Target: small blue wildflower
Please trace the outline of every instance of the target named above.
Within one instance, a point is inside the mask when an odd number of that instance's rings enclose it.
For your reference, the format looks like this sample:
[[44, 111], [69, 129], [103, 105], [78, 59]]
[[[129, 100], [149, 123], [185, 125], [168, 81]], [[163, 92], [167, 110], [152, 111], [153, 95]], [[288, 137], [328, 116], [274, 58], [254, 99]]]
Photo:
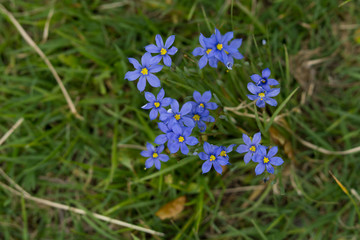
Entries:
[[189, 151], [187, 145], [193, 146], [197, 144], [198, 144], [198, 139], [192, 136], [190, 136], [192, 132], [192, 128], [186, 127], [182, 127], [178, 124], [174, 124], [172, 127], [172, 133], [170, 133], [168, 144], [168, 147], [171, 153], [176, 153], [179, 149], [180, 147], [181, 153], [182, 153], [186, 155]]
[[[215, 56], [213, 55], [215, 54], [212, 48], [212, 46], [206, 44], [204, 40], [207, 39], [203, 36], [204, 35], [200, 33], [199, 39], [200, 45], [203, 47], [198, 47], [193, 50], [192, 54], [195, 56], [202, 56], [200, 59], [198, 64], [200, 69], [202, 69], [207, 63], [209, 60], [209, 65], [214, 65]], [[209, 38], [213, 38], [215, 42], [215, 35], [213, 35]], [[211, 63], [210, 60], [210, 59], [213, 59]], [[216, 61], [216, 65], [217, 65], [217, 61]]]
[[277, 101], [276, 100], [271, 98], [277, 96], [280, 92], [280, 88], [274, 88], [267, 91], [261, 88], [250, 82], [251, 83], [248, 83], [247, 87], [250, 92], [254, 94], [255, 95], [247, 95], [248, 98], [253, 101], [256, 100], [256, 105], [261, 108], [265, 107], [265, 103], [266, 103], [272, 106], [276, 106], [277, 105]]
[[228, 152], [229, 153], [233, 151], [233, 147], [237, 144], [232, 144], [227, 147], [223, 146], [220, 146], [221, 152], [220, 151], [220, 156], [226, 158], [224, 159], [229, 160]]
[[277, 80], [269, 78], [271, 73], [270, 69], [269, 68], [265, 68], [267, 69], [262, 70], [262, 76], [261, 76], [257, 74], [253, 74], [251, 77], [252, 81], [254, 81], [257, 86], [261, 87], [265, 90], [268, 91], [270, 90], [270, 86], [278, 85], [279, 83]]
[[246, 153], [244, 157], [244, 160], [245, 164], [249, 163], [249, 162], [257, 152], [259, 149], [261, 138], [261, 133], [259, 132], [255, 134], [252, 140], [251, 141], [250, 137], [245, 134], [243, 134], [243, 140], [245, 144], [239, 145], [237, 149], [235, 150], [239, 153]]
[[256, 176], [264, 172], [264, 171], [266, 167], [267, 172], [274, 174], [274, 169], [272, 165], [276, 166], [280, 166], [284, 163], [283, 159], [279, 157], [274, 157], [275, 155], [278, 151], [278, 147], [277, 146], [271, 147], [267, 154], [266, 152], [266, 148], [264, 146], [260, 146], [258, 153], [257, 152], [254, 158], [254, 161], [258, 163], [258, 164], [255, 169]]
[[202, 96], [200, 92], [196, 91], [194, 91], [193, 93], [193, 97], [195, 101], [196, 102], [190, 101], [190, 102], [192, 105], [193, 109], [199, 113], [200, 113], [206, 110], [215, 110], [218, 106], [217, 104], [213, 102], [208, 102], [210, 101], [212, 96], [211, 91], [206, 91]]
[[198, 155], [200, 159], [205, 161], [202, 166], [202, 172], [203, 174], [209, 172], [212, 166], [213, 166], [216, 171], [220, 174], [222, 173], [222, 166], [230, 164], [228, 160], [224, 157], [220, 156], [221, 150], [222, 152], [221, 148], [215, 145], [212, 145], [205, 141], [203, 146], [204, 152], [200, 152]]
[[154, 147], [152, 144], [148, 143], [147, 142], [146, 146], [148, 150], [146, 151], [142, 151], [141, 154], [144, 157], [150, 157], [146, 160], [145, 165], [146, 169], [151, 168], [155, 163], [155, 166], [159, 171], [161, 167], [161, 162], [159, 161], [166, 162], [169, 160], [169, 156], [168, 156], [165, 154], [160, 154], [164, 149], [164, 145], [161, 145], [157, 147]]
[[164, 134], [159, 135], [156, 137], [154, 142], [157, 144], [162, 144], [166, 143], [171, 135], [172, 134], [169, 134], [173, 132], [171, 128], [168, 127], [165, 123], [161, 122], [159, 122], [158, 125], [159, 128]]
[[172, 100], [172, 99], [168, 97], [164, 98], [165, 94], [165, 90], [161, 89], [158, 94], [156, 99], [155, 97], [152, 93], [148, 92], [145, 92], [145, 96], [146, 100], [150, 103], [148, 103], [141, 108], [146, 109], [152, 109], [149, 115], [151, 120], [153, 120], [157, 118], [159, 111], [161, 114], [161, 111], [166, 110], [163, 108], [169, 106]]
[[207, 127], [205, 122], [215, 122], [215, 121], [214, 117], [210, 116], [208, 110], [203, 111], [200, 113], [194, 109], [193, 109], [191, 113], [190, 112], [190, 116], [194, 121], [195, 123], [198, 127], [200, 131], [200, 132], [204, 132], [206, 130], [206, 126]]
[[141, 65], [136, 59], [132, 58], [128, 58], [129, 62], [134, 66], [136, 70], [127, 72], [125, 75], [125, 79], [130, 80], [128, 81], [133, 81], [139, 78], [140, 77], [139, 82], [138, 80], [137, 87], [140, 92], [141, 92], [145, 89], [146, 83], [146, 79], [152, 87], [160, 87], [160, 82], [159, 78], [152, 73], [156, 73], [162, 70], [163, 66], [159, 65], [157, 59], [153, 58], [150, 53], [146, 53], [142, 56], [141, 61]]
[[207, 46], [211, 46], [214, 52], [215, 57], [219, 60], [225, 64], [227, 63], [227, 56], [226, 51], [229, 52], [232, 50], [229, 46], [228, 43], [233, 37], [233, 32], [228, 32], [224, 35], [222, 36], [219, 30], [215, 28], [215, 38], [210, 38], [204, 39], [204, 41]]
[[242, 43], [242, 39], [235, 39], [229, 44], [231, 45], [227, 46], [226, 47], [227, 50], [225, 51], [227, 55], [227, 61], [228, 62], [224, 63], [229, 70], [231, 70], [234, 63], [234, 58], [239, 60], [243, 58], [243, 56], [238, 50]]
[[194, 127], [195, 125], [193, 119], [186, 115], [192, 110], [192, 104], [189, 102], [185, 103], [182, 107], [180, 111], [179, 108], [179, 104], [177, 100], [173, 99], [171, 105], [171, 111], [162, 111], [160, 114], [160, 120], [163, 121], [168, 121], [168, 126], [170, 127], [175, 124], [185, 125], [189, 127]]
[[158, 34], [155, 36], [156, 45], [152, 44], [145, 47], [145, 50], [150, 53], [159, 53], [159, 55], [154, 56], [155, 60], [160, 62], [163, 58], [163, 62], [166, 66], [170, 67], [172, 63], [171, 57], [168, 55], [174, 55], [178, 50], [175, 46], [171, 47], [175, 39], [175, 35], [170, 36], [166, 41], [164, 46], [162, 37]]

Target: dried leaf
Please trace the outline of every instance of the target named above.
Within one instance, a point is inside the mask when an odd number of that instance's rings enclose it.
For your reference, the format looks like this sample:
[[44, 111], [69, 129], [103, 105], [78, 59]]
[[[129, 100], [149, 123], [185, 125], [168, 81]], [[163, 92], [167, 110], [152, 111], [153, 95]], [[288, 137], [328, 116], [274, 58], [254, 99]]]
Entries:
[[157, 211], [155, 215], [159, 217], [162, 220], [170, 218], [175, 218], [183, 211], [186, 200], [186, 196], [182, 196], [168, 203], [163, 206]]

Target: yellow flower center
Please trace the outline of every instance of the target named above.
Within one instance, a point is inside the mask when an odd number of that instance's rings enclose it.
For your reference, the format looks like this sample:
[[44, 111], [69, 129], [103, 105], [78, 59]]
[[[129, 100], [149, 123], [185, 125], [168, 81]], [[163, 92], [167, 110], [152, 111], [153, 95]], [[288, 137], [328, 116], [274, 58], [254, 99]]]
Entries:
[[269, 161], [270, 160], [266, 157], [264, 157], [263, 160], [264, 163], [268, 163]]
[[200, 116], [197, 114], [196, 113], [193, 117], [193, 118], [195, 121], [199, 121], [200, 120]]
[[218, 50], [222, 51], [221, 50], [223, 49], [223, 45], [219, 43], [220, 44], [216, 44], [218, 45], [216, 46]]
[[184, 142], [184, 137], [183, 136], [179, 136], [178, 141], [180, 142]]
[[154, 102], [154, 105], [157, 109], [160, 105], [160, 103], [158, 102]]
[[213, 155], [211, 155], [209, 159], [211, 161], [215, 161], [216, 157]]
[[174, 116], [176, 120], [179, 120], [181, 118], [180, 114], [177, 114]]
[[258, 96], [259, 96], [262, 101], [264, 96], [265, 98], [265, 94], [263, 93], [259, 93]]
[[204, 104], [202, 103], [199, 104], [200, 107], [204, 107]]
[[226, 157], [227, 155], [225, 150], [223, 150], [222, 152], [221, 150], [220, 156]]
[[141, 71], [141, 74], [146, 75], [148, 74], [148, 69], [147, 68], [143, 68]]
[[167, 52], [167, 50], [163, 48], [162, 48], [160, 52], [162, 54], [160, 55], [165, 55]]
[[256, 147], [255, 146], [251, 146], [249, 149], [250, 151], [255, 152], [256, 151]]
[[206, 52], [207, 54], [211, 54], [209, 53], [213, 50], [211, 49], [207, 49]]
[[155, 158], [159, 157], [158, 156], [158, 154], [157, 153], [153, 153], [152, 157]]

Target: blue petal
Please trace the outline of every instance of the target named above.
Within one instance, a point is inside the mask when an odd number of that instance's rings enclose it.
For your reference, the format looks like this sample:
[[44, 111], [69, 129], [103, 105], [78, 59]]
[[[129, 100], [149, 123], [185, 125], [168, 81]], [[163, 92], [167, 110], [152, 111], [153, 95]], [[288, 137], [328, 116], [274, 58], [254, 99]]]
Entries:
[[252, 153], [250, 151], [246, 153], [244, 157], [244, 160], [245, 164], [249, 163], [252, 157]]
[[180, 145], [178, 142], [171, 142], [173, 143], [168, 142], [168, 147], [171, 153], [175, 153], [178, 152]]
[[200, 152], [198, 155], [201, 160], [208, 160], [209, 158], [209, 156], [203, 152]]
[[268, 157], [270, 157], [270, 158], [274, 156], [275, 156], [278, 151], [278, 147], [276, 146], [273, 147], [272, 146], [268, 153]]
[[132, 58], [128, 58], [129, 62], [134, 66], [134, 68], [138, 69], [142, 67], [141, 66], [140, 64], [136, 59]]
[[263, 70], [262, 73], [262, 77], [264, 78], [268, 78], [270, 76], [271, 72], [269, 68], [267, 68]]
[[158, 157], [160, 161], [165, 162], [167, 162], [169, 160], [169, 156], [165, 154], [159, 154], [159, 157]]
[[141, 75], [138, 70], [134, 70], [136, 71], [128, 71], [125, 75], [125, 79], [130, 80], [128, 81], [132, 81], [135, 80], [141, 76]]
[[209, 65], [214, 68], [217, 68], [218, 61], [219, 60], [214, 57], [213, 57], [209, 59]]
[[172, 99], [168, 97], [167, 97], [163, 99], [162, 98], [161, 105], [164, 107], [166, 107], [170, 105], [172, 101]]
[[257, 95], [252, 95], [248, 94], [247, 96], [249, 99], [253, 101], [259, 98]]
[[242, 42], [242, 39], [235, 39], [230, 43], [230, 47], [236, 49], [237, 49], [241, 46]]
[[157, 96], [156, 100], [158, 101], [162, 101], [163, 97], [164, 99], [165, 93], [165, 92], [163, 88], [161, 88]]
[[250, 145], [252, 144], [251, 139], [249, 138], [250, 137], [245, 134], [243, 134], [242, 137], [245, 144], [249, 146]]
[[261, 76], [257, 74], [254, 74], [250, 76], [251, 80], [255, 82], [256, 84], [263, 78]]
[[185, 115], [189, 113], [192, 109], [192, 104], [189, 102], [185, 103], [182, 107], [181, 112], [180, 110], [181, 115]]
[[218, 105], [217, 104], [213, 102], [210, 102], [206, 104], [206, 108], [210, 110], [214, 110], [218, 108]]
[[187, 138], [185, 142], [187, 142], [185, 143], [191, 146], [195, 146], [194, 145], [198, 144], [199, 141], [198, 140], [196, 137], [191, 136]]
[[202, 172], [203, 174], [209, 172], [213, 164], [208, 160], [209, 161], [205, 161], [202, 166]]
[[143, 151], [139, 154], [144, 157], [148, 157], [152, 156], [152, 152], [150, 151]]
[[205, 152], [205, 153], [210, 154], [212, 149], [210, 144], [208, 142], [204, 142], [203, 147], [203, 148]]
[[258, 87], [253, 83], [249, 82], [247, 85], [248, 90], [253, 94], [257, 95], [260, 91], [261, 93], [261, 89]]
[[265, 165], [262, 163], [260, 163], [256, 166], [255, 171], [256, 175], [259, 175], [263, 173], [265, 169]]
[[187, 127], [191, 127], [191, 128], [195, 127], [195, 123], [193, 119], [189, 117], [185, 116], [182, 117], [183, 122]]
[[146, 45], [145, 49], [147, 52], [152, 53], [158, 53], [160, 52], [160, 48], [153, 44], [151, 44], [147, 46]]
[[168, 56], [169, 55], [175, 55], [173, 54], [177, 53], [178, 49], [175, 47], [173, 47], [171, 48], [167, 51]]
[[150, 168], [154, 165], [154, 159], [152, 158], [148, 158], [145, 163], [145, 168], [149, 169]]
[[274, 88], [270, 90], [266, 95], [268, 97], [273, 97], [277, 96], [280, 92], [280, 88]]
[[274, 174], [274, 168], [270, 165], [272, 164], [266, 164], [266, 168], [269, 173]]
[[265, 98], [265, 102], [270, 105], [273, 106], [277, 106], [277, 101], [275, 99], [269, 98]]
[[180, 144], [181, 152], [182, 154], [187, 155], [189, 152], [189, 150], [186, 144], [185, 143], [181, 143], [183, 144]]
[[230, 41], [233, 37], [233, 32], [227, 32], [222, 38], [222, 42], [225, 44]]
[[172, 63], [171, 57], [168, 55], [164, 55], [163, 57], [163, 61], [166, 66], [170, 67]]
[[258, 99], [256, 102], [256, 105], [261, 108], [264, 108], [265, 106], [265, 101], [263, 100]]
[[157, 111], [154, 107], [150, 112], [149, 116], [150, 118], [150, 120], [152, 120], [156, 119], [158, 114], [158, 109]]
[[155, 164], [155, 168], [159, 170], [161, 169], [161, 161], [160, 163], [159, 159], [154, 159]]
[[205, 54], [205, 50], [203, 48], [199, 47], [198, 47], [194, 49], [192, 53], [194, 56], [198, 56], [201, 55], [201, 56]]
[[175, 113], [179, 112], [179, 104], [177, 100], [175, 99], [174, 98], [171, 104], [171, 108], [173, 113]]
[[201, 57], [198, 64], [200, 69], [202, 69], [207, 63], [208, 59], [205, 55]]
[[201, 98], [201, 102], [204, 103], [205, 103], [209, 102], [212, 96], [211, 91], [208, 91], [204, 92], [204, 93]]
[[241, 146], [240, 144], [236, 150], [236, 152], [240, 153], [244, 153], [249, 151], [249, 150], [248, 146], [242, 144]]
[[144, 91], [146, 84], [146, 80], [144, 76], [141, 76], [137, 84], [137, 87], [140, 92]]
[[222, 174], [222, 168], [218, 162], [216, 161], [214, 161], [213, 164], [214, 169], [220, 174]]
[[151, 54], [147, 52], [142, 56], [141, 60], [142, 66], [146, 66], [147, 67], [151, 65], [150, 62], [150, 61], [152, 58]]
[[279, 166], [283, 164], [284, 162], [282, 158], [278, 157], [272, 157], [270, 161], [271, 164], [277, 166]]
[[272, 86], [274, 85], [278, 85], [280, 83], [276, 80], [274, 79], [270, 79], [269, 77], [268, 82], [268, 84]]
[[149, 72], [152, 73], [156, 73], [162, 70], [163, 66], [161, 65], [160, 65], [154, 64], [156, 65], [151, 65], [149, 68]]
[[149, 83], [152, 87], [160, 87], [160, 81], [158, 77], [153, 74], [149, 74], [147, 77], [147, 79]]
[[167, 134], [163, 134], [159, 135], [156, 137], [154, 142], [156, 143], [154, 144], [162, 144], [166, 143], [166, 142], [168, 139], [166, 135]]
[[171, 35], [170, 38], [169, 36], [165, 43], [165, 48], [169, 48], [173, 43], [175, 39], [175, 35]]
[[206, 124], [204, 122], [200, 121], [198, 123], [198, 127], [200, 131], [200, 132], [204, 132], [206, 129]]
[[254, 144], [259, 144], [261, 140], [261, 132], [259, 132], [255, 134], [254, 135], [252, 142]]
[[153, 94], [149, 92], [145, 92], [145, 97], [147, 101], [151, 103], [156, 100], [154, 95]]
[[156, 45], [160, 48], [164, 47], [164, 44], [162, 38], [158, 33], [155, 38], [156, 44]]

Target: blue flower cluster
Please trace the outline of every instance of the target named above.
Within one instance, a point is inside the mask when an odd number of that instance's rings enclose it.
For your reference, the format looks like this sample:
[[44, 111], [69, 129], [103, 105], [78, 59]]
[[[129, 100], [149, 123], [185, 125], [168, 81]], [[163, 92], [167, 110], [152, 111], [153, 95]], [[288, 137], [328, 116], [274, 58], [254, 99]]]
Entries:
[[261, 108], [265, 108], [265, 103], [269, 104], [271, 106], [277, 106], [277, 102], [276, 100], [271, 97], [273, 97], [277, 96], [280, 92], [280, 88], [271, 88], [271, 86], [278, 85], [279, 83], [277, 80], [269, 78], [271, 73], [271, 71], [267, 68], [262, 71], [262, 76], [255, 74], [251, 76], [252, 81], [256, 82], [255, 83], [255, 84], [251, 82], [247, 85], [248, 90], [253, 94], [251, 95], [247, 95], [248, 98], [253, 101], [256, 100], [256, 105]]
[[[174, 154], [180, 151], [184, 155], [189, 154], [191, 148], [200, 142], [194, 135], [194, 129], [198, 128], [200, 132], [204, 132], [207, 127], [206, 123], [215, 122], [215, 118], [209, 112], [218, 108], [217, 104], [211, 101], [212, 95], [211, 91], [207, 91], [202, 94], [197, 91], [193, 91], [193, 101], [184, 102], [181, 107], [177, 100], [165, 96], [165, 91], [161, 88], [156, 97], [152, 92], [145, 92], [145, 98], [148, 102], [142, 108], [150, 111], [149, 116], [150, 120], [159, 119], [158, 127], [161, 132], [155, 139], [155, 145], [146, 143], [147, 151], [142, 151], [141, 155], [147, 158], [144, 168], [150, 168], [155, 165], [156, 169], [160, 170], [162, 162], [169, 161], [169, 156], [163, 153], [166, 142], [169, 153]], [[160, 87], [161, 83], [158, 77], [153, 74], [162, 71], [163, 66], [159, 64], [162, 60], [164, 65], [170, 67], [172, 63], [171, 57], [179, 50], [172, 45], [175, 40], [175, 35], [170, 36], [164, 43], [160, 35], [156, 35], [155, 40], [156, 44], [151, 44], [145, 47], [146, 52], [141, 59], [141, 65], [135, 58], [129, 58], [129, 62], [134, 66], [135, 70], [125, 73], [125, 79], [132, 81], [139, 79], [137, 87], [140, 92], [145, 91], [146, 81], [153, 87]], [[202, 56], [199, 61], [199, 68], [203, 68], [208, 62], [211, 67], [216, 68], [220, 60], [229, 70], [233, 67], [234, 59], [242, 59], [243, 55], [238, 50], [242, 43], [242, 39], [233, 39], [233, 32], [229, 32], [223, 35], [216, 28], [214, 33], [207, 39], [200, 33], [199, 41], [202, 47], [198, 47], [193, 50], [193, 56]], [[274, 175], [274, 166], [280, 166], [284, 161], [279, 157], [274, 157], [279, 148], [273, 147], [267, 151], [267, 147], [260, 145], [261, 137], [260, 131], [251, 138], [243, 133], [243, 138], [244, 143], [236, 148], [236, 152], [245, 154], [244, 159], [245, 165], [252, 161], [258, 163], [255, 169], [256, 176], [266, 171]], [[277, 80], [270, 78], [271, 71], [267, 68], [262, 71], [262, 76], [255, 74], [250, 77], [254, 83], [249, 83], [247, 87], [253, 95], [247, 95], [250, 100], [255, 101], [258, 107], [265, 107], [265, 103], [275, 107], [278, 103], [272, 97], [279, 95], [280, 89], [271, 87], [280, 84]], [[217, 146], [204, 141], [203, 148], [204, 152], [198, 153], [199, 158], [204, 161], [202, 165], [202, 174], [210, 171], [212, 167], [220, 174], [223, 170], [222, 166], [230, 165], [229, 153], [233, 151], [235, 144], [227, 146]]]
[[[212, 34], [209, 38], [205, 38], [202, 34], [200, 34], [199, 41], [201, 46], [194, 49], [192, 54], [195, 56], [202, 56], [200, 59], [198, 65], [201, 70], [209, 61], [209, 65], [214, 68], [217, 68], [218, 62], [222, 62], [228, 69], [232, 69], [234, 63], [234, 59], [242, 59], [243, 56], [238, 50], [242, 43], [242, 39], [236, 39], [232, 40], [234, 35], [233, 32], [228, 32], [224, 35], [221, 35], [220, 31], [215, 28], [215, 34]], [[232, 41], [229, 43], [230, 39]]]
[[259, 132], [253, 135], [255, 136], [252, 139], [244, 133], [243, 136], [243, 140], [245, 144], [240, 145], [236, 150], [239, 153], [245, 153], [244, 160], [245, 164], [249, 163], [251, 159], [254, 162], [259, 163], [255, 169], [256, 175], [262, 174], [266, 168], [268, 173], [274, 174], [274, 169], [272, 165], [277, 166], [282, 165], [284, 161], [279, 157], [274, 157], [278, 150], [276, 146], [271, 148], [267, 154], [267, 147], [260, 145], [261, 137], [261, 133]]

